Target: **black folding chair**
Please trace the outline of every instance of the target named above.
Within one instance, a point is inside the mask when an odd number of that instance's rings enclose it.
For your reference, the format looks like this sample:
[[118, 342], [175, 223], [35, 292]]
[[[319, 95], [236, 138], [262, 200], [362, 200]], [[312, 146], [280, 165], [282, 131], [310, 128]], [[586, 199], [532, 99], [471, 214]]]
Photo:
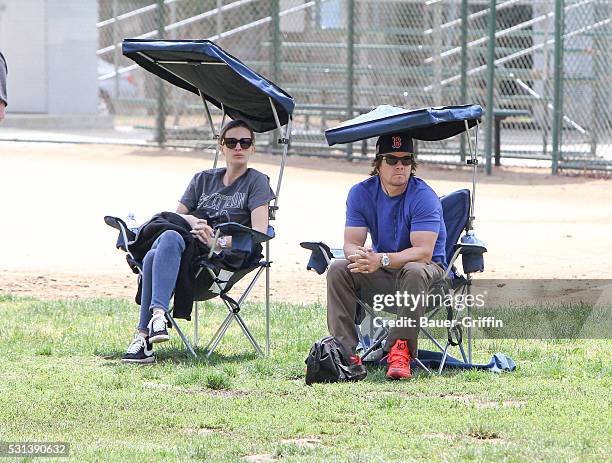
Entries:
[[[254, 131], [260, 133], [278, 129], [278, 144], [283, 147], [279, 174], [273, 202], [269, 210], [269, 220], [275, 220], [291, 132], [292, 115], [295, 104], [292, 97], [276, 85], [250, 69], [243, 63], [209, 40], [156, 40], [126, 39], [123, 43], [123, 54], [132, 59], [142, 67], [170, 83], [200, 96], [204, 104], [206, 116], [215, 140], [218, 136], [208, 103], [218, 108], [222, 114], [220, 128], [227, 117], [245, 120]], [[233, 321], [237, 323], [258, 354], [263, 355], [262, 350], [240, 313], [243, 305], [261, 274], [265, 273], [266, 354], [270, 352], [270, 249], [269, 242], [274, 236], [274, 230], [270, 225], [267, 235], [237, 223], [224, 223], [215, 228], [215, 244], [221, 234], [232, 236], [232, 247], [249, 253], [257, 244], [263, 244], [264, 259], [257, 259], [246, 268], [233, 272], [218, 268], [210, 258], [212, 253], [199, 259], [196, 275], [196, 289], [194, 315], [194, 345], [198, 344], [199, 307], [197, 302], [219, 297], [225, 304], [228, 314], [206, 347], [208, 357], [216, 349]], [[117, 247], [127, 252], [128, 261], [135, 272], [140, 272], [140, 263], [135, 261], [128, 247], [136, 237], [121, 218], [106, 216], [104, 222], [120, 231]], [[237, 298], [230, 296], [229, 292], [235, 284], [252, 272], [256, 272], [244, 292]], [[180, 329], [174, 317], [169, 312], [168, 319], [192, 354], [196, 356], [194, 349]], [[217, 143], [213, 169], [217, 166], [219, 151]]]

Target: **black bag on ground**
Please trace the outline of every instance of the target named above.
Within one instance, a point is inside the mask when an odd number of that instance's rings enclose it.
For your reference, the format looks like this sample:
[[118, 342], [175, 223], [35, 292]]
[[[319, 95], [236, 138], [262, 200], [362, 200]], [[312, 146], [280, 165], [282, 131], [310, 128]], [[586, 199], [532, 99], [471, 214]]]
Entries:
[[319, 341], [315, 342], [305, 362], [307, 366], [305, 382], [308, 386], [314, 383], [329, 383], [343, 381], [357, 381], [363, 379], [367, 374], [364, 367], [360, 365], [351, 365], [349, 361], [350, 354], [343, 345], [332, 336], [327, 336]]

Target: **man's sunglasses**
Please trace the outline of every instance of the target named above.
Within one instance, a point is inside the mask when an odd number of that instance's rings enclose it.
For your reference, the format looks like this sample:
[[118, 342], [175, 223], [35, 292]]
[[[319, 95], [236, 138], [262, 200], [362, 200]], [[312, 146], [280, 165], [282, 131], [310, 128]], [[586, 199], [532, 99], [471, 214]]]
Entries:
[[388, 165], [393, 166], [397, 164], [399, 160], [403, 166], [407, 166], [411, 164], [412, 162], [412, 156], [398, 157], [391, 155], [379, 155], [378, 158], [383, 158]]
[[239, 143], [242, 149], [247, 149], [251, 147], [253, 142], [251, 138], [243, 138], [239, 139], [233, 138], [223, 138], [222, 140], [222, 144], [226, 146], [230, 149], [232, 149], [236, 148], [237, 144]]

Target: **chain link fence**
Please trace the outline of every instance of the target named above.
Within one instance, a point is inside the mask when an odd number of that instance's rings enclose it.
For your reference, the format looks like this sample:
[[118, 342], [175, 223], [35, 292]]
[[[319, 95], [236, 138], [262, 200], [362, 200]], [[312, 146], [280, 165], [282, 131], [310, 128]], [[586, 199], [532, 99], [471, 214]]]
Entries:
[[[384, 0], [99, 0], [100, 110], [114, 115], [116, 125], [154, 128], [159, 144], [205, 148], [213, 144], [200, 99], [195, 96], [166, 84], [122, 57], [119, 44], [124, 37], [212, 40], [290, 93], [296, 99], [292, 153], [356, 158], [371, 155], [373, 147], [366, 142], [328, 148], [322, 135], [325, 129], [382, 103], [412, 108], [469, 103], [492, 107], [492, 115], [482, 121], [491, 125], [478, 149], [491, 166], [509, 159], [526, 164], [551, 166], [555, 172], [559, 169], [612, 169], [612, 115], [609, 107], [611, 78], [604, 66], [611, 60], [612, 4], [606, 0], [500, 0], [496, 1], [438, 0], [422, 1]], [[417, 149], [421, 160], [454, 164], [464, 162], [466, 149], [463, 136], [444, 141], [420, 143]], [[264, 137], [264, 149], [275, 150], [274, 136]], [[492, 105], [488, 105], [488, 89], [492, 89]]]

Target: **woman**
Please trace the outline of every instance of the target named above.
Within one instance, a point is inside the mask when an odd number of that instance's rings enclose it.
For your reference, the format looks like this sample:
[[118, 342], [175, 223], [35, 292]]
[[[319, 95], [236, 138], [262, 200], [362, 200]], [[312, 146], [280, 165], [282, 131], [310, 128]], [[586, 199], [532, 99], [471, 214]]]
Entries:
[[[226, 160], [226, 167], [206, 170], [195, 175], [180, 200], [176, 212], [186, 220], [191, 228], [191, 234], [210, 249], [214, 237], [213, 227], [223, 222], [237, 222], [267, 234], [268, 222], [268, 204], [274, 197], [267, 175], [248, 167], [249, 158], [255, 151], [255, 138], [252, 129], [242, 120], [229, 121], [222, 129], [219, 138], [220, 150]], [[169, 304], [177, 281], [182, 253], [186, 246], [185, 240], [177, 231], [168, 230], [161, 233], [143, 259], [141, 287], [141, 301], [140, 320], [137, 333], [123, 358], [123, 362], [150, 363], [155, 361], [152, 344], [169, 340], [165, 314], [169, 309]], [[231, 250], [231, 237], [224, 237], [218, 241], [216, 252], [223, 252], [221, 262], [232, 268], [239, 268], [249, 256], [244, 253]]]

